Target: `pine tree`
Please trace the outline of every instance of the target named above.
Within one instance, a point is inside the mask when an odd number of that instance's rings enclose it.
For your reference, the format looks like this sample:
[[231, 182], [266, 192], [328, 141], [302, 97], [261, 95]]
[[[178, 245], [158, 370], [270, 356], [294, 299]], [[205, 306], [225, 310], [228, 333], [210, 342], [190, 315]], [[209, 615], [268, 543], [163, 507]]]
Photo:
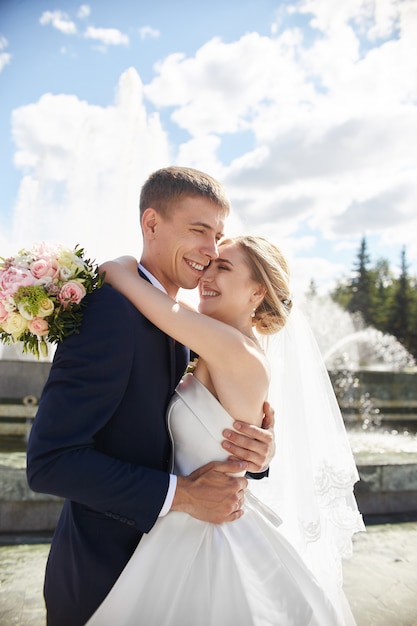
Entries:
[[394, 335], [404, 345], [408, 348], [409, 340], [410, 316], [409, 282], [408, 271], [408, 265], [406, 259], [406, 250], [404, 246], [401, 252], [401, 269], [399, 278], [395, 282], [394, 296], [392, 302], [390, 310], [388, 332]]
[[370, 260], [367, 250], [367, 245], [366, 238], [363, 236], [361, 242], [353, 278], [350, 285], [352, 296], [346, 308], [353, 313], [360, 313], [364, 321], [367, 325], [371, 325], [373, 321], [372, 292], [372, 273], [368, 268]]
[[314, 278], [311, 278], [310, 280], [308, 289], [306, 293], [306, 297], [308, 298], [312, 298], [314, 299], [317, 295], [317, 286], [315, 281]]
[[389, 324], [389, 313], [395, 287], [394, 282], [394, 277], [387, 259], [382, 258], [377, 261], [374, 269], [371, 271], [373, 288], [372, 292], [373, 306], [373, 325], [383, 332], [388, 332]]
[[352, 313], [359, 314], [366, 323], [383, 332], [395, 336], [417, 360], [417, 278], [408, 276], [408, 267], [405, 247], [401, 253], [401, 268], [399, 277], [395, 279], [387, 259], [379, 259], [374, 268], [369, 268], [369, 259], [365, 237], [361, 242], [353, 277], [343, 277], [338, 280], [336, 287], [330, 294], [333, 300], [345, 309]]

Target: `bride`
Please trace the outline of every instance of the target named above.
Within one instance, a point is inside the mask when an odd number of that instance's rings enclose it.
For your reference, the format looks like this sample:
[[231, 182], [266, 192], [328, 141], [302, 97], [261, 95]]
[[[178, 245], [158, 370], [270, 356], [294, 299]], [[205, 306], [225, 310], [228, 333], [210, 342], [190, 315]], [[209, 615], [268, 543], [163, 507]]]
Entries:
[[[248, 488], [245, 493], [242, 516], [234, 522], [218, 525], [203, 522], [183, 512], [173, 511], [159, 519], [149, 534], [145, 535], [111, 591], [89, 621], [88, 626], [122, 625], [173, 626], [341, 626], [355, 624], [335, 569], [324, 567], [323, 553], [329, 561], [338, 561], [333, 551], [330, 518], [342, 501], [349, 523], [335, 524], [348, 538], [362, 526], [352, 493], [352, 486], [356, 479], [352, 458], [348, 454], [343, 486], [338, 484], [339, 493], [315, 509], [318, 522], [327, 528], [317, 534], [329, 544], [320, 555], [306, 549], [312, 524], [287, 507], [289, 498], [280, 500], [279, 495], [291, 489], [292, 476], [275, 474], [271, 479], [276, 484], [277, 512], [266, 506]], [[262, 407], [275, 380], [258, 335], [280, 335], [293, 314], [286, 261], [276, 246], [261, 237], [239, 237], [219, 243], [219, 257], [210, 264], [199, 283], [199, 312], [175, 301], [138, 276], [136, 262], [129, 258], [103, 264], [106, 280], [124, 294], [151, 322], [199, 355], [194, 371], [185, 375], [176, 390], [168, 411], [168, 426], [172, 437], [174, 471], [181, 480], [195, 469], [212, 460], [223, 460], [226, 454], [221, 445], [223, 428], [231, 428], [235, 419], [261, 425]], [[308, 461], [293, 448], [293, 442], [284, 438], [292, 430], [290, 425], [278, 435], [283, 460], [289, 454], [300, 461], [300, 476], [293, 476], [296, 486]], [[339, 429], [340, 447], [347, 451], [343, 428]], [[284, 408], [277, 420], [289, 421]], [[313, 406], [310, 420], [326, 418], [314, 414]], [[284, 530], [288, 511], [289, 532]]]

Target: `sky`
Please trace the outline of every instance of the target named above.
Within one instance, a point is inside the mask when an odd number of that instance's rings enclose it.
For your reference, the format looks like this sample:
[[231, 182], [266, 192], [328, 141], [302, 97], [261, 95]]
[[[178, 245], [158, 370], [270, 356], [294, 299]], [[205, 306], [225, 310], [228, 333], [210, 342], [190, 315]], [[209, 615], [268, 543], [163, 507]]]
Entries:
[[174, 164], [205, 170], [223, 183], [234, 207], [225, 229], [228, 235], [247, 233], [266, 236], [276, 242], [289, 258], [295, 295], [305, 292], [312, 279], [323, 294], [353, 270], [362, 237], [366, 237], [371, 264], [384, 257], [397, 272], [404, 245], [411, 275], [417, 275], [417, 0], [213, 0], [204, 3], [193, 0], [94, 0], [84, 4], [70, 0], [0, 0], [0, 256], [8, 256], [41, 240], [81, 246], [98, 262], [122, 254], [140, 255], [141, 245], [138, 211], [140, 187], [153, 170]]

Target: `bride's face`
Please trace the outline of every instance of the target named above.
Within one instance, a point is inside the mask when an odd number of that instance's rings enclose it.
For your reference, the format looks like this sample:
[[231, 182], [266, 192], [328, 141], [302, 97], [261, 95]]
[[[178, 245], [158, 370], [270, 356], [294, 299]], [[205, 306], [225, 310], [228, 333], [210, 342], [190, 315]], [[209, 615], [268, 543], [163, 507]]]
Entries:
[[259, 286], [251, 277], [250, 270], [245, 258], [244, 253], [238, 245], [219, 245], [219, 257], [211, 262], [199, 283], [199, 291], [200, 299], [199, 308], [200, 312], [230, 324], [238, 328], [244, 328], [250, 323], [252, 310], [259, 300]]

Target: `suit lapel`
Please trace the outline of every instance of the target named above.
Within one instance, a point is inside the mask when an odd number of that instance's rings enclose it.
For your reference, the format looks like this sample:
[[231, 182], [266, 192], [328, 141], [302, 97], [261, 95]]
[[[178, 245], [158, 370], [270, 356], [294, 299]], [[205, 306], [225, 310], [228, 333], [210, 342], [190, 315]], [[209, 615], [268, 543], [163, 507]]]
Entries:
[[[170, 373], [171, 389], [174, 391], [179, 380], [184, 373], [189, 357], [189, 350], [181, 343], [177, 342], [167, 335], [167, 339], [169, 343]], [[149, 282], [151, 282], [145, 274], [138, 268], [138, 272], [140, 276]]]

